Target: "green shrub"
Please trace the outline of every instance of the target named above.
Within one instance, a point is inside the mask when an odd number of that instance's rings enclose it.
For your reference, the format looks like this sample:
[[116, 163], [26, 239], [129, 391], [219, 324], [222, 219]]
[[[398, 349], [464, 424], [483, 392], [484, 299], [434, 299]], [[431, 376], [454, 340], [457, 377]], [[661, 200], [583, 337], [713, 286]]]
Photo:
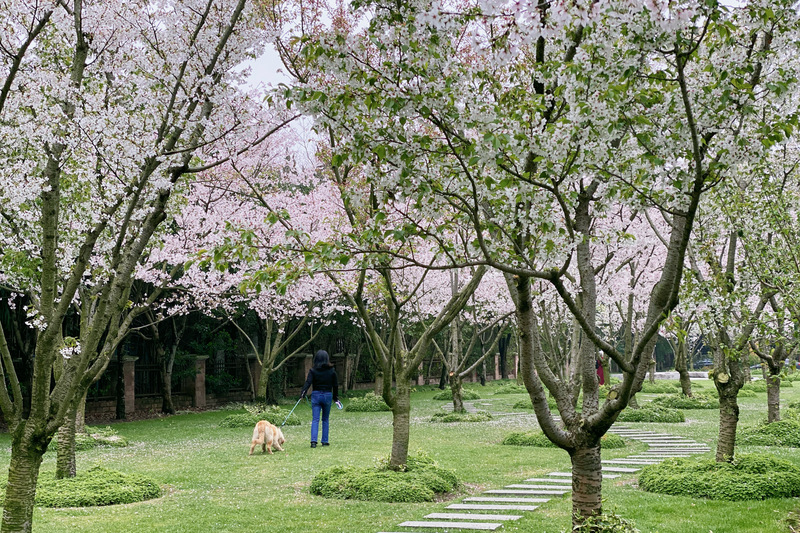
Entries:
[[220, 427], [230, 428], [251, 427], [255, 425], [259, 420], [266, 420], [277, 426], [281, 426], [286, 419], [285, 425], [301, 425], [300, 418], [293, 413], [289, 415], [290, 411], [277, 406], [271, 406], [264, 404], [247, 404], [243, 407], [249, 412], [245, 413], [233, 414], [226, 417], [219, 423]]
[[257, 417], [249, 413], [242, 413], [238, 414], [229, 415], [219, 422], [219, 427], [230, 428], [253, 427], [259, 420]]
[[701, 460], [683, 459], [668, 459], [658, 465], [649, 465], [643, 468], [639, 477], [639, 487], [650, 492], [691, 497], [700, 497], [718, 500], [735, 501], [793, 497], [800, 496], [800, 468], [787, 461], [763, 455], [737, 455], [733, 462], [717, 462], [712, 459]]
[[680, 395], [659, 396], [653, 399], [652, 403], [661, 407], [665, 407], [675, 409], [719, 409], [719, 403], [717, 399], [707, 394], [696, 394], [690, 398], [680, 393]]
[[755, 427], [743, 428], [737, 432], [737, 444], [742, 445], [800, 447], [800, 421], [792, 419], [786, 419], [767, 424], [763, 424]]
[[[513, 406], [513, 409], [533, 409], [532, 401], [528, 398], [517, 401]], [[551, 409], [557, 408], [556, 402], [554, 398], [550, 396], [547, 396], [548, 407]]]
[[642, 384], [641, 392], [651, 394], [678, 393], [682, 390], [679, 382], [671, 381], [662, 381], [660, 380], [653, 383], [646, 381]]
[[737, 396], [739, 398], [746, 398], [755, 397], [757, 396], [755, 392], [755, 391], [750, 390], [746, 389], [740, 389]]
[[762, 393], [767, 391], [767, 386], [766, 381], [762, 380], [757, 381], [753, 381], [745, 384], [744, 385], [741, 390], [750, 390], [754, 392]]
[[338, 466], [326, 469], [317, 474], [312, 481], [310, 490], [312, 494], [335, 499], [349, 499], [388, 502], [414, 502], [433, 501], [437, 495], [448, 493], [456, 489], [460, 485], [454, 472], [439, 467], [427, 456], [409, 456], [405, 469], [401, 471], [391, 470], [385, 462], [374, 468], [366, 468], [351, 466]]
[[486, 411], [479, 411], [475, 413], [466, 413], [444, 412], [437, 413], [432, 416], [431, 422], [451, 423], [454, 422], [480, 422], [489, 421], [493, 419], [492, 415]]
[[47, 476], [40, 477], [38, 482], [35, 500], [36, 505], [46, 507], [75, 507], [98, 506], [132, 503], [156, 498], [161, 495], [161, 490], [157, 483], [148, 477], [137, 474], [127, 474], [111, 470], [99, 466], [80, 473], [76, 477], [58, 480]]
[[376, 395], [373, 391], [370, 391], [361, 398], [354, 398], [350, 399], [345, 407], [345, 411], [358, 412], [370, 412], [391, 411], [391, 409], [385, 402], [381, 396]]
[[345, 398], [362, 398], [370, 393], [375, 394], [373, 390], [369, 389], [359, 389], [357, 390], [349, 390], [345, 392], [340, 392], [339, 396]]
[[584, 518], [580, 525], [573, 527], [572, 532], [575, 533], [641, 533], [635, 527], [634, 522], [623, 518], [616, 513], [615, 510], [610, 511], [604, 510], [603, 514], [599, 516]]
[[[531, 432], [514, 432], [507, 435], [500, 444], [506, 445], [521, 446], [546, 447], [556, 447], [542, 431], [533, 431]], [[623, 438], [614, 434], [609, 433], [600, 438], [601, 448], [607, 449], [624, 448], [626, 444]]]
[[[446, 389], [433, 396], [433, 400], [453, 400], [451, 388], [446, 388]], [[468, 389], [462, 389], [462, 400], [477, 400], [481, 397], [475, 392]]]
[[681, 423], [685, 421], [685, 417], [683, 412], [677, 409], [663, 407], [656, 405], [646, 405], [638, 409], [626, 408], [617, 416], [617, 421], [622, 422], [642, 422], [665, 423]]
[[525, 387], [509, 383], [511, 384], [505, 384], [497, 388], [494, 392], [495, 395], [502, 394], [518, 394], [523, 393], [527, 394], [527, 390]]

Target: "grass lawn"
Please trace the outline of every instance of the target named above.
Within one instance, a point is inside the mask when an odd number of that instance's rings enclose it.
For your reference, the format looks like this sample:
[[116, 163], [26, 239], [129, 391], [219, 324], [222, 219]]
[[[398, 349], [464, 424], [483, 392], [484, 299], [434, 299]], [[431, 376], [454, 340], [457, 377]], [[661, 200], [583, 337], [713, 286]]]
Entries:
[[[232, 429], [220, 428], [218, 424], [230, 411], [183, 414], [161, 419], [114, 424], [114, 428], [132, 443], [128, 448], [102, 448], [78, 452], [78, 469], [85, 469], [97, 464], [125, 472], [136, 472], [152, 476], [167, 489], [160, 499], [134, 504], [95, 508], [36, 509], [33, 531], [62, 532], [240, 532], [261, 531], [294, 533], [329, 532], [368, 533], [402, 530], [396, 524], [445, 510], [446, 503], [394, 504], [331, 500], [309, 495], [308, 488], [314, 474], [325, 467], [342, 464], [369, 465], [389, 454], [391, 443], [391, 412], [359, 413], [333, 410], [331, 417], [331, 447], [309, 448], [310, 407], [303, 402], [296, 410], [304, 425], [284, 428], [287, 440], [285, 453], [247, 455], [252, 428]], [[424, 386], [413, 395], [411, 450], [424, 450], [443, 467], [455, 470], [465, 486], [455, 499], [558, 470], [569, 470], [569, 455], [558, 449], [501, 446], [499, 442], [509, 432], [538, 428], [531, 411], [515, 410], [512, 416], [497, 416], [493, 422], [452, 424], [430, 423], [429, 418], [447, 402], [431, 400], [435, 390]], [[677, 533], [784, 533], [789, 529], [780, 521], [800, 506], [796, 499], [777, 499], [760, 502], [727, 503], [649, 494], [636, 489], [635, 477], [629, 476], [604, 482], [605, 505], [633, 521], [642, 532]], [[518, 521], [504, 525], [500, 532], [556, 533], [569, 530], [571, 503], [569, 497], [550, 501]], [[691, 410], [684, 424], [626, 424], [686, 436], [716, 446], [718, 410]], [[522, 394], [491, 395], [494, 386], [469, 385], [482, 395], [474, 404], [493, 413], [511, 413], [513, 404], [526, 396]], [[752, 425], [765, 418], [766, 393], [758, 393], [755, 398], [741, 398], [741, 424]], [[771, 453], [800, 465], [800, 449], [774, 449], [751, 447], [739, 451]], [[10, 454], [9, 436], [0, 434], [0, 468], [5, 476]], [[604, 458], [622, 457], [645, 449], [644, 445], [632, 444], [629, 448], [603, 451]], [[41, 476], [53, 475], [55, 452], [46, 454]], [[800, 399], [800, 387], [782, 389], [783, 403]], [[654, 395], [640, 395], [641, 404]]]

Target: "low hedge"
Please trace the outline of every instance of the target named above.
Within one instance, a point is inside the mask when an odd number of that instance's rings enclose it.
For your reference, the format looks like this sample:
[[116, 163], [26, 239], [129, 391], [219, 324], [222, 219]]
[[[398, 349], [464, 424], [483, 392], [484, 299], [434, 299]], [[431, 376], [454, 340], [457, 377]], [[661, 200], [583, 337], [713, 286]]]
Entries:
[[792, 447], [796, 448], [800, 447], [800, 421], [793, 419], [787, 419], [752, 427], [747, 427], [743, 428], [738, 431], [736, 440], [738, 445], [771, 446]]
[[458, 488], [459, 482], [455, 472], [437, 466], [428, 456], [410, 456], [404, 471], [391, 470], [385, 463], [373, 468], [367, 468], [351, 466], [337, 466], [320, 471], [311, 482], [310, 493], [332, 499], [348, 499], [387, 502], [414, 502], [433, 501], [437, 495], [445, 494]]
[[617, 417], [617, 422], [640, 422], [663, 423], [680, 423], [685, 422], [685, 418], [684, 414], [681, 410], [655, 405], [646, 405], [638, 409], [626, 408]]
[[[75, 438], [76, 450], [80, 451], [92, 449], [99, 446], [122, 447], [126, 447], [130, 445], [127, 439], [108, 426], [104, 428], [96, 427], [86, 427], [87, 433], [76, 433]], [[56, 446], [58, 441], [58, 434], [52, 441], [50, 449]]]
[[347, 403], [344, 410], [352, 412], [374, 412], [391, 411], [391, 407], [387, 404], [385, 402], [382, 397], [375, 394], [375, 393], [371, 391], [360, 398], [351, 398]]
[[679, 382], [669, 381], [662, 381], [660, 380], [653, 383], [647, 381], [643, 382], [641, 392], [651, 394], [659, 394], [668, 393], [672, 394], [681, 392], [681, 386]]
[[[452, 391], [450, 388], [446, 388], [446, 389], [433, 396], [433, 400], [453, 400]], [[475, 392], [468, 389], [462, 389], [462, 400], [477, 400], [481, 397]]]
[[[528, 409], [532, 410], [533, 406], [532, 402], [529, 397], [528, 398], [520, 400], [513, 405], [513, 409]], [[547, 396], [548, 407], [551, 409], [556, 409], [557, 407], [555, 399], [551, 396]]]
[[132, 503], [156, 498], [161, 495], [161, 490], [158, 484], [150, 478], [137, 474], [126, 474], [98, 466], [83, 472], [78, 473], [77, 477], [57, 480], [48, 476], [41, 476], [37, 485], [35, 501], [36, 505], [44, 507], [77, 507], [100, 506]]
[[717, 462], [712, 459], [699, 460], [687, 459], [668, 459], [659, 464], [645, 466], [640, 473], [639, 486], [646, 491], [655, 493], [731, 501], [760, 500], [771, 498], [784, 498], [800, 496], [800, 469], [791, 462], [761, 455], [737, 455], [733, 462]]
[[[540, 431], [534, 431], [530, 432], [514, 432], [507, 435], [500, 444], [506, 445], [521, 446], [544, 447], [556, 447], [544, 433]], [[600, 440], [600, 445], [602, 449], [608, 449], [623, 448], [627, 446], [623, 438], [615, 434], [607, 433]]]
[[749, 390], [755, 392], [762, 393], [767, 391], [767, 384], [765, 380], [757, 380], [744, 384], [741, 390]]
[[436, 413], [431, 417], [431, 422], [443, 423], [466, 422], [482, 422], [489, 421], [493, 419], [492, 415], [486, 411], [479, 411], [474, 413], [464, 413], [446, 412]]
[[679, 395], [660, 396], [653, 399], [652, 403], [661, 407], [665, 407], [675, 409], [719, 409], [719, 400], [707, 394], [696, 394], [691, 397], [681, 394]]
[[523, 386], [515, 384], [504, 384], [496, 389], [493, 393], [497, 395], [508, 394], [520, 394], [522, 393], [527, 394], [527, 389]]
[[300, 418], [293, 413], [290, 415], [290, 410], [282, 408], [278, 406], [271, 406], [264, 404], [247, 404], [243, 406], [247, 411], [247, 413], [232, 414], [226, 417], [219, 423], [220, 427], [232, 428], [251, 427], [261, 420], [266, 420], [277, 426], [283, 425], [285, 419], [285, 425], [293, 426], [302, 424]]

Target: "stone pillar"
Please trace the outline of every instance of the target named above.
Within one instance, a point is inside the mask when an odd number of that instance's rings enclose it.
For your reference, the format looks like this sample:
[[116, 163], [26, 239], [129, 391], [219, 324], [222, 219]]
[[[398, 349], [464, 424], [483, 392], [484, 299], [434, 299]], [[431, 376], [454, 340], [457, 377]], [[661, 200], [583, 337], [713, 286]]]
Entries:
[[350, 381], [351, 375], [354, 370], [353, 368], [353, 363], [354, 357], [349, 354], [345, 356], [345, 373], [343, 381], [340, 377], [340, 389], [347, 392]]
[[125, 356], [122, 358], [123, 372], [124, 394], [125, 417], [127, 418], [133, 414], [135, 410], [135, 363], [139, 357]]
[[495, 354], [494, 359], [495, 364], [494, 377], [495, 380], [499, 380], [501, 379], [500, 372], [500, 354]]
[[195, 356], [195, 373], [192, 403], [193, 407], [201, 408], [205, 408], [206, 404], [206, 388], [205, 384], [206, 376], [206, 361], [208, 360], [208, 356]]
[[477, 367], [472, 371], [471, 376], [472, 383], [473, 382], [478, 382], [478, 376]]
[[420, 386], [425, 385], [424, 368], [424, 364], [420, 363], [418, 376], [417, 379], [417, 385]]
[[514, 365], [513, 372], [514, 374], [513, 379], [517, 379], [518, 375], [519, 365], [519, 356], [517, 353], [514, 357]]

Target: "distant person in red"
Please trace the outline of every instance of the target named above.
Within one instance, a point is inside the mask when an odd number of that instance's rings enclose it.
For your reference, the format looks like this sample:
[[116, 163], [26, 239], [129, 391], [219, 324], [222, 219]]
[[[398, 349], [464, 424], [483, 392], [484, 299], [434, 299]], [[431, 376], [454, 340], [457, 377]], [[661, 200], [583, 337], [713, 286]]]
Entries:
[[596, 358], [596, 370], [598, 378], [599, 385], [604, 385], [604, 370], [600, 360]]

